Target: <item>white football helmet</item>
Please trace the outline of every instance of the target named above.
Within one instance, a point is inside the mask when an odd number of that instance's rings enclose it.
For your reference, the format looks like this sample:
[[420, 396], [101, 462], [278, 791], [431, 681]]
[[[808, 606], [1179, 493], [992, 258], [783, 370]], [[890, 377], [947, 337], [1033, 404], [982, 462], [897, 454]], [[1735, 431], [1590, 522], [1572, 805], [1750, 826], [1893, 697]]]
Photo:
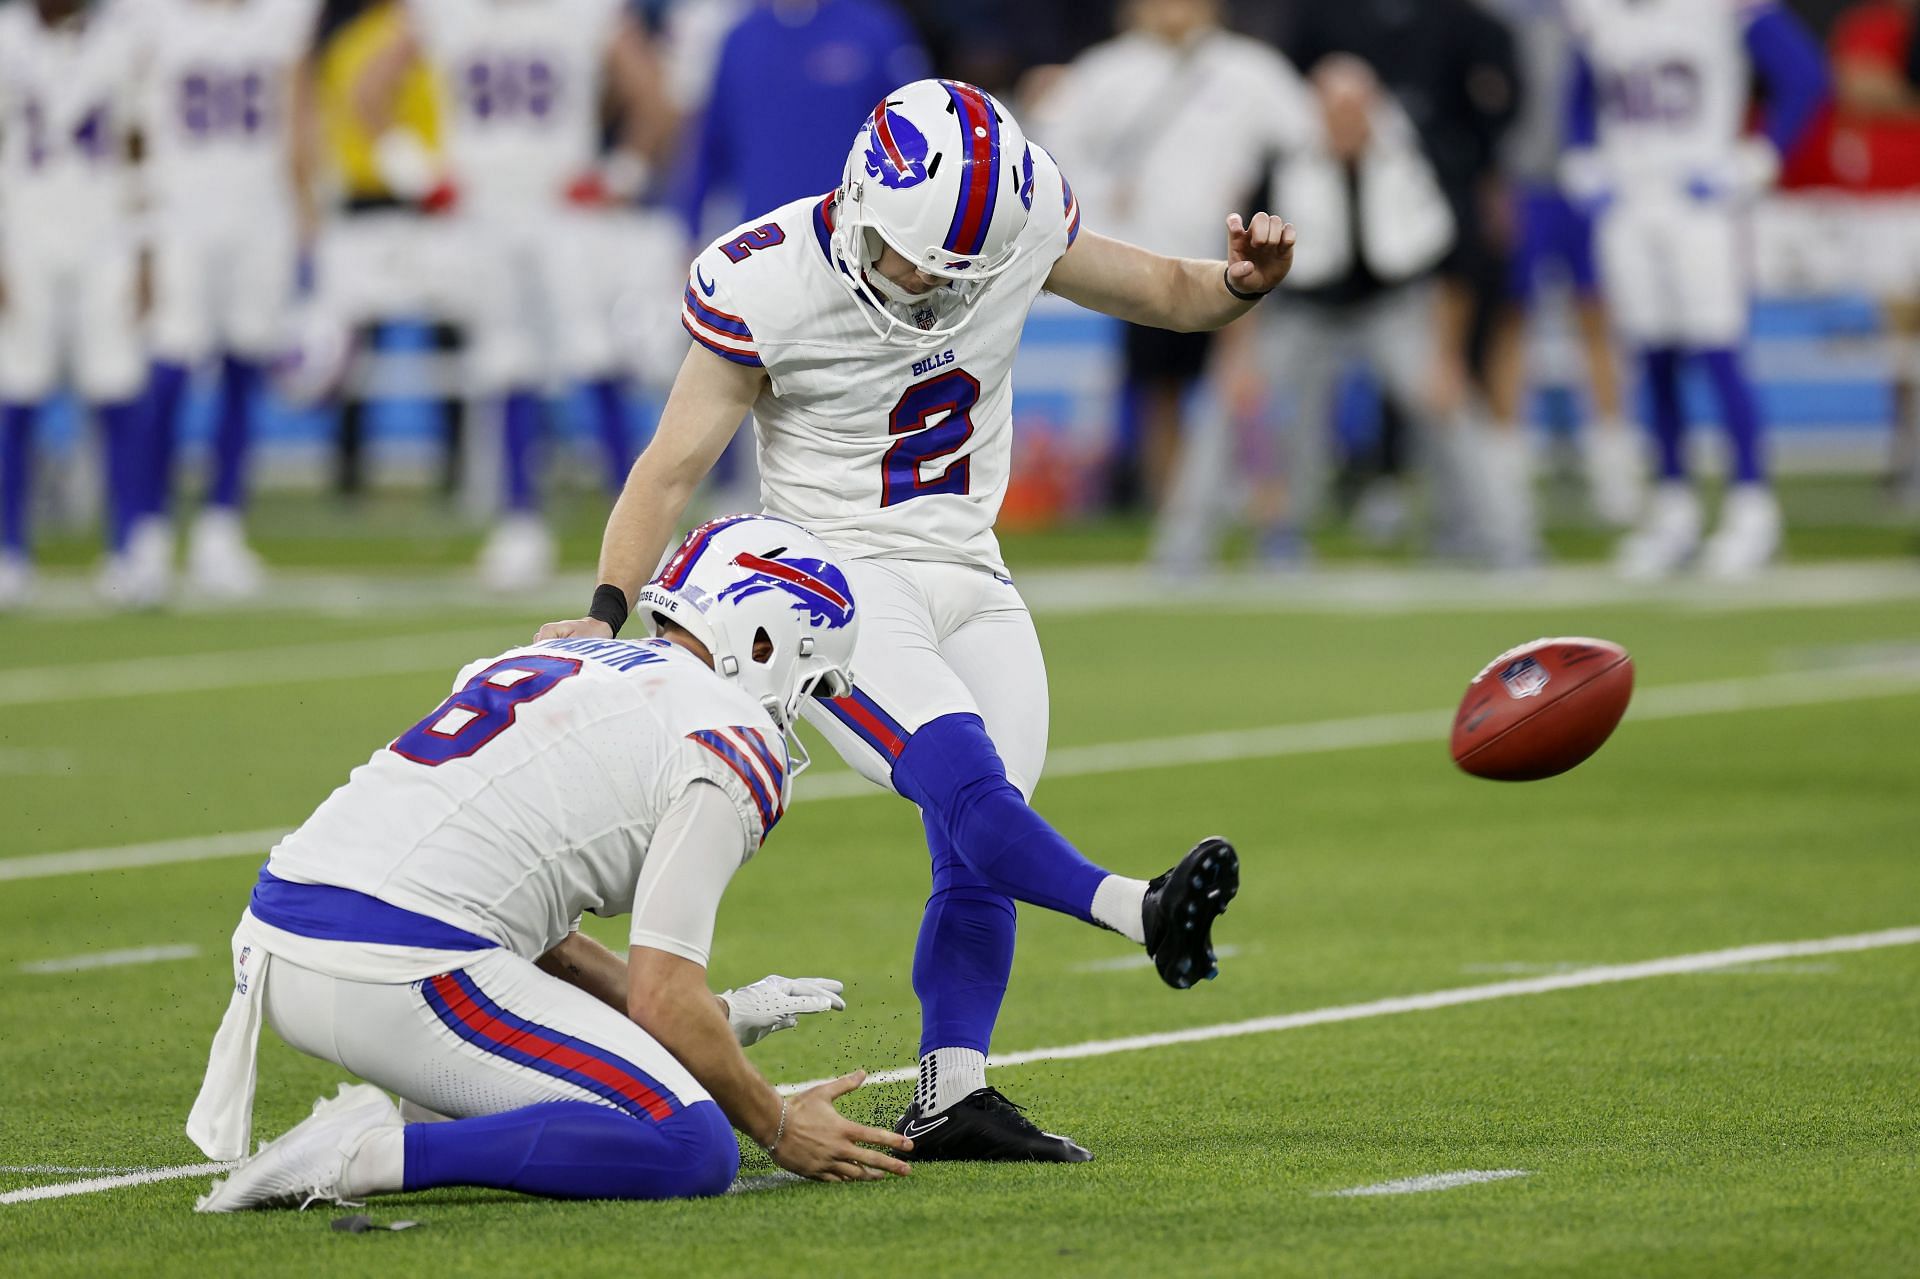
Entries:
[[[709, 649], [717, 674], [738, 684], [765, 708], [782, 731], [790, 731], [802, 700], [811, 695], [846, 696], [852, 689], [850, 666], [858, 624], [851, 587], [824, 542], [797, 525], [765, 515], [737, 515], [713, 520], [692, 530], [657, 577], [640, 591], [637, 609], [649, 634], [658, 634], [661, 617], [685, 629]], [[766, 662], [754, 661], [755, 640], [763, 635], [773, 648]]]
[[[878, 336], [920, 348], [944, 344], [969, 323], [981, 292], [1019, 258], [1018, 238], [1026, 226], [1034, 198], [1034, 161], [1030, 145], [1012, 115], [986, 91], [959, 81], [928, 79], [902, 86], [877, 105], [854, 141], [837, 194], [832, 240], [844, 283], [862, 303], [861, 312]], [[918, 295], [898, 287], [875, 269], [884, 244], [924, 272], [950, 282]]]

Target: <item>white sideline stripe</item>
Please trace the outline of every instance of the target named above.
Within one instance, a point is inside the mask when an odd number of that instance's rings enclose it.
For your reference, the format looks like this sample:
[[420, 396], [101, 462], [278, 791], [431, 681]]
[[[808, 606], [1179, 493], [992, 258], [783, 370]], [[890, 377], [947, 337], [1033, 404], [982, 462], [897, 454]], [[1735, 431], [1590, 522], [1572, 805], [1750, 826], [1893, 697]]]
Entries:
[[[1044, 776], [1059, 779], [1190, 765], [1273, 758], [1379, 746], [1431, 743], [1440, 750], [1453, 712], [1447, 709], [1386, 714], [1064, 748], [1049, 753]], [[1920, 662], [1899, 660], [1821, 672], [1788, 672], [1649, 688], [1637, 693], [1626, 718], [1636, 721], [1671, 719], [1735, 711], [1779, 708], [1901, 696], [1920, 691]], [[240, 854], [263, 854], [291, 828], [279, 828], [0, 859], [0, 882], [41, 878], [81, 872], [200, 861]], [[849, 770], [827, 773], [796, 789], [796, 802], [861, 798], [889, 793]]]
[[172, 944], [90, 953], [62, 958], [23, 962], [18, 967], [20, 972], [32, 974], [59, 974], [122, 966], [131, 966], [197, 957], [201, 952], [200, 946], [189, 944]]
[[[1920, 944], [1920, 926], [1804, 941], [1768, 943], [1583, 970], [1574, 973], [1461, 988], [1229, 1023], [998, 1055], [989, 1061], [993, 1067], [1005, 1067], [1043, 1061], [1076, 1059], [1308, 1027], [1570, 989], [1631, 981], [1775, 959]], [[143, 1171], [127, 1175], [28, 1188], [0, 1194], [0, 1204], [92, 1193], [124, 1186], [218, 1172], [232, 1165], [214, 1163]], [[916, 1066], [870, 1072], [867, 1083], [897, 1083], [916, 1078]], [[772, 1174], [735, 1184], [741, 1190], [764, 1189], [779, 1183]], [[828, 1081], [824, 1079], [777, 1085], [781, 1094], [791, 1095]]]
[[0, 1194], [0, 1205], [76, 1196], [131, 1186], [219, 1173], [237, 1165], [217, 1162], [149, 1169], [114, 1176], [98, 1177], [84, 1180], [29, 1187]]
[[47, 666], [0, 669], [0, 707], [180, 693], [446, 670], [451, 650], [470, 657], [475, 646], [493, 653], [511, 646], [516, 640], [496, 627], [357, 640]]
[[[1766, 943], [1623, 964], [1598, 966], [1567, 973], [1463, 987], [1220, 1024], [994, 1055], [988, 1065], [1004, 1067], [1047, 1061], [1070, 1060], [1283, 1031], [1574, 989], [1642, 980], [1776, 960], [1920, 944], [1920, 927], [1906, 927], [1803, 941]], [[868, 1083], [894, 1083], [916, 1078], [916, 1067], [900, 1067], [870, 1073]], [[829, 1080], [821, 1079], [779, 1086], [783, 1093], [799, 1092]]]
[[1514, 1169], [1469, 1170], [1412, 1177], [1332, 1191], [1322, 1192], [1322, 1197], [1364, 1197], [1412, 1194], [1443, 1190], [1469, 1185], [1505, 1180], [1531, 1175], [1530, 1170]]

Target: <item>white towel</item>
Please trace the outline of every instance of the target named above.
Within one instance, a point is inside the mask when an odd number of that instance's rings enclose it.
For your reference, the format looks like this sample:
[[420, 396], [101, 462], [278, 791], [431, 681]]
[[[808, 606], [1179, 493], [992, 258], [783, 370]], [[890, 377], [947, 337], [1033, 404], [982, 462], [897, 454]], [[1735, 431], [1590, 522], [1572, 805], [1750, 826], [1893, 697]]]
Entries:
[[186, 1133], [209, 1158], [226, 1161], [240, 1159], [249, 1153], [252, 1111], [257, 1081], [257, 1048], [263, 1016], [263, 999], [271, 955], [260, 943], [253, 914], [246, 911], [231, 938], [235, 989], [211, 1048], [206, 1074], [186, 1124]]

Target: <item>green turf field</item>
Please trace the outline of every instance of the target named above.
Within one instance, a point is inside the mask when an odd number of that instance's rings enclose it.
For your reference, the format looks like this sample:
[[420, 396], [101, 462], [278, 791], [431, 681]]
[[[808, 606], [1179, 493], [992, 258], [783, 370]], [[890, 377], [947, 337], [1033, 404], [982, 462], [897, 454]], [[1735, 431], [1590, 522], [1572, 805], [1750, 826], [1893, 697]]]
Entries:
[[[1914, 1275], [1920, 1267], [1920, 945], [1884, 944], [1713, 969], [1006, 1067], [994, 1082], [1099, 1155], [1080, 1167], [925, 1167], [903, 1183], [768, 1186], [769, 1161], [747, 1158], [748, 1191], [720, 1201], [665, 1205], [555, 1204], [487, 1191], [450, 1191], [377, 1202], [376, 1218], [420, 1221], [406, 1234], [335, 1233], [332, 1210], [208, 1219], [189, 1212], [206, 1176], [0, 1205], [0, 1268], [9, 1274], [761, 1274]], [[1078, 1045], [1746, 946], [1920, 927], [1920, 584], [1863, 602], [1817, 605], [1800, 595], [1435, 610], [1249, 605], [1182, 617], [1161, 598], [1040, 614], [1053, 680], [1054, 766], [1038, 804], [1096, 858], [1126, 873], [1156, 873], [1198, 836], [1220, 831], [1241, 847], [1245, 888], [1216, 938], [1232, 948], [1219, 981], [1187, 994], [1163, 989], [1116, 936], [1023, 908], [1021, 952], [997, 1040], [1005, 1052]], [[521, 640], [543, 611], [476, 608], [379, 616], [259, 612], [109, 620], [0, 618], [0, 1192], [202, 1162], [180, 1128], [226, 998], [226, 941], [270, 832], [293, 825], [358, 762], [436, 703], [463, 661]], [[714, 950], [716, 984], [783, 970], [844, 977], [851, 1006], [753, 1050], [776, 1082], [910, 1062], [918, 1029], [907, 969], [927, 878], [915, 814], [899, 801], [858, 795], [824, 759], [770, 846], [735, 880]], [[1511, 787], [1465, 779], [1445, 759], [1445, 717], [1470, 673], [1499, 649], [1542, 633], [1602, 633], [1633, 649], [1642, 675], [1636, 710], [1600, 756], [1564, 779]], [[339, 1076], [266, 1038], [256, 1118], [260, 1135], [280, 1132]], [[230, 848], [216, 858], [76, 874], [22, 857], [234, 833], [238, 842], [162, 845], [159, 857]], [[1468, 1170], [1527, 1174], [1423, 1194], [1341, 1196], [1330, 1192]], [[193, 948], [185, 957], [70, 972], [33, 971], [48, 960], [154, 947]], [[905, 1084], [856, 1093], [848, 1113], [892, 1120]]]

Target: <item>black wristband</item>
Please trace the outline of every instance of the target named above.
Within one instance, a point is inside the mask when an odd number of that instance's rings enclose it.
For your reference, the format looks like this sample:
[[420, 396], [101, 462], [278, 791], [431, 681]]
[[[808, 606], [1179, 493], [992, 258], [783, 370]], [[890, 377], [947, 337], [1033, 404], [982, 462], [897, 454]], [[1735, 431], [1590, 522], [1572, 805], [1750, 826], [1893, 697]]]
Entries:
[[622, 588], [608, 584], [601, 584], [596, 588], [588, 615], [607, 624], [616, 637], [631, 614], [627, 598]]
[[1257, 292], [1249, 292], [1243, 291], [1234, 286], [1231, 280], [1229, 263], [1223, 270], [1223, 282], [1228, 292], [1235, 298], [1243, 301], [1256, 302], [1267, 296], [1272, 290]]

